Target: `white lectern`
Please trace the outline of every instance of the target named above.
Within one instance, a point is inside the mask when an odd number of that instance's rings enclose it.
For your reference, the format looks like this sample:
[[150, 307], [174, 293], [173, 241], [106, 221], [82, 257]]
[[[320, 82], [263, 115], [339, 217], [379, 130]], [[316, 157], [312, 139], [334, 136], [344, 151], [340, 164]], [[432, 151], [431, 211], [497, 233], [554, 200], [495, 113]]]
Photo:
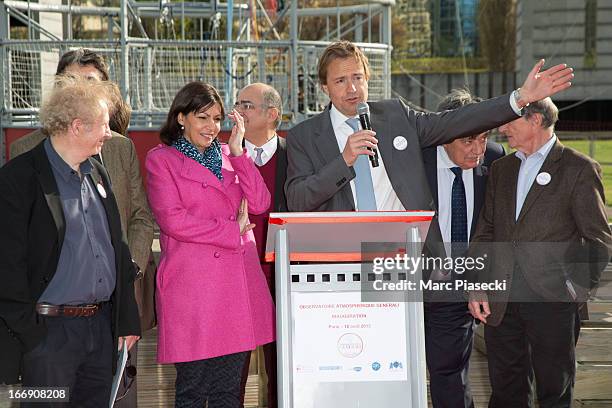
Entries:
[[[276, 310], [278, 365], [278, 407], [289, 408], [399, 408], [426, 408], [427, 402], [423, 307], [422, 302], [362, 302], [362, 242], [404, 242], [406, 254], [419, 255], [434, 213], [430, 211], [396, 212], [271, 213], [270, 217], [265, 259], [275, 262], [276, 286]], [[420, 269], [415, 279], [420, 280]]]

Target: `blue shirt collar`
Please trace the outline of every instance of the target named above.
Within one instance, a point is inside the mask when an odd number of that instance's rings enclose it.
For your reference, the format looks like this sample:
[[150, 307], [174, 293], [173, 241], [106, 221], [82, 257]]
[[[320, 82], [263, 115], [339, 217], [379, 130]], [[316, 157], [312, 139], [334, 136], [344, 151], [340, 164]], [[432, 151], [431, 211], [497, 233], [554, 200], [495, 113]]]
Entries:
[[553, 146], [557, 139], [555, 134], [553, 133], [550, 139], [535, 152], [531, 155], [529, 157], [525, 155], [526, 154], [518, 150], [515, 154], [521, 161], [525, 161], [530, 157], [546, 158]]
[[[64, 181], [68, 181], [77, 174], [62, 158], [57, 152], [54, 148], [51, 142], [49, 137], [47, 137], [44, 142], [44, 148], [50, 163], [57, 175], [58, 174], [62, 177]], [[92, 165], [89, 160], [86, 160], [80, 164], [80, 171], [83, 176], [91, 174], [92, 170]]]

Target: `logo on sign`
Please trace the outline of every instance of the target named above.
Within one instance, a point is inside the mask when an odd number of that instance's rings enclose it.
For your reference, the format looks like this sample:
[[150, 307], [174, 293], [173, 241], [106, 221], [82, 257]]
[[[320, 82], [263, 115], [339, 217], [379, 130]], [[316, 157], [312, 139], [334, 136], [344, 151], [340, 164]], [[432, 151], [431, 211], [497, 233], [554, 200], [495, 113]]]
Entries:
[[337, 346], [339, 353], [343, 356], [349, 358], [353, 358], [357, 356], [362, 353], [363, 349], [363, 341], [360, 336], [354, 333], [345, 333], [338, 339]]
[[342, 369], [342, 366], [319, 366], [319, 371], [338, 371]]
[[372, 368], [375, 372], [376, 371], [380, 370], [381, 366], [379, 362], [373, 362], [372, 364]]
[[392, 361], [389, 366], [389, 370], [394, 371], [399, 371], [403, 369], [403, 365], [401, 362], [397, 361]]

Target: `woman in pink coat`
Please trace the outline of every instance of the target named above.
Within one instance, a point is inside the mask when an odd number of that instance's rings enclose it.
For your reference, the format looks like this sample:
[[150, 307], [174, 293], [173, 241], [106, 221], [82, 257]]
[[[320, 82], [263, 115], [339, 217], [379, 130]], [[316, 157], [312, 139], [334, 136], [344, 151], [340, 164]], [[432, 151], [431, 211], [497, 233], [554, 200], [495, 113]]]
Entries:
[[160, 230], [161, 256], [157, 279], [156, 305], [158, 321], [158, 363], [175, 363], [177, 372], [176, 387], [176, 407], [202, 407], [208, 401], [208, 408], [239, 407], [241, 372], [247, 351], [274, 340], [274, 306], [258, 258], [248, 212], [261, 213], [269, 207], [270, 195], [262, 178], [243, 148], [244, 126], [242, 117], [235, 110], [228, 115], [235, 123], [227, 145], [221, 145], [217, 138], [224, 115], [223, 105], [218, 93], [212, 86], [199, 82], [186, 84], [177, 94], [159, 136], [163, 143], [149, 152], [146, 159], [148, 198]]

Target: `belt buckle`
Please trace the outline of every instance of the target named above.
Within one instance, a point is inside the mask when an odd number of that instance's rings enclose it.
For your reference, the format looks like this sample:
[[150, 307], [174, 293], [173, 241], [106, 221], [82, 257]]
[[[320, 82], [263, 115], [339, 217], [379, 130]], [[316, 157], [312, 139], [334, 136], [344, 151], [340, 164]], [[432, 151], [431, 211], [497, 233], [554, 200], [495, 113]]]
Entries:
[[47, 303], [37, 303], [36, 306], [36, 310], [39, 315], [43, 315], [46, 316], [50, 315], [51, 310], [52, 310], [58, 306]]

